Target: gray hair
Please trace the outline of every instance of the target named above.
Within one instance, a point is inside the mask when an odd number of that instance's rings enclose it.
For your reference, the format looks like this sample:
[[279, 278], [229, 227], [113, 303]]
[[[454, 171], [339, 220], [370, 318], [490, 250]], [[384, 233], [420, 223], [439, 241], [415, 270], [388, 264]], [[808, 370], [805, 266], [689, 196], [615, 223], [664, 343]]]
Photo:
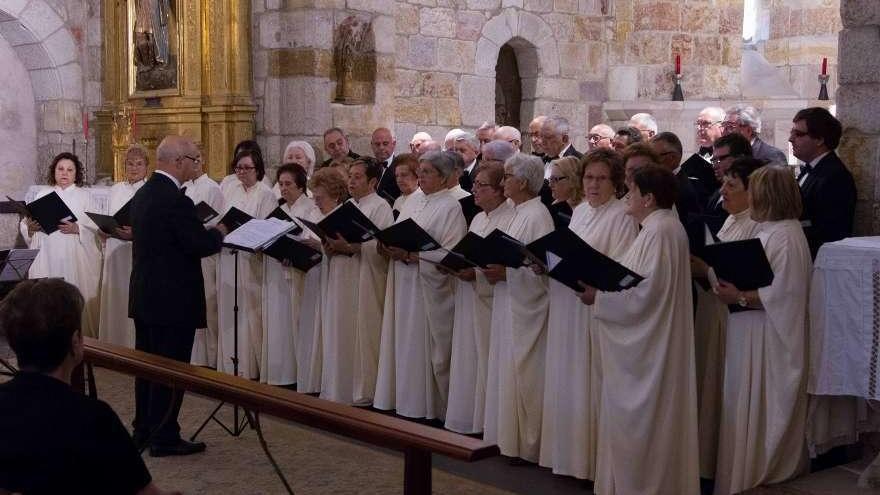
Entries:
[[432, 139], [431, 135], [426, 132], [422, 131], [419, 131], [414, 134], [410, 142], [412, 143], [414, 141], [418, 140], [425, 141], [432, 140]]
[[497, 127], [495, 123], [486, 121], [481, 125], [477, 128], [477, 131], [492, 129], [492, 130], [496, 130]]
[[455, 137], [454, 142], [465, 142], [472, 147], [474, 151], [480, 151], [480, 143], [478, 139], [474, 134], [465, 132]]
[[598, 124], [589, 129], [589, 135], [594, 133], [602, 137], [611, 138], [615, 137], [615, 132], [613, 128], [606, 124]]
[[431, 152], [440, 152], [442, 147], [440, 143], [436, 141], [432, 140], [427, 140], [422, 143], [420, 147], [420, 153], [425, 154]]
[[511, 140], [516, 140], [522, 142], [521, 133], [517, 128], [510, 126], [502, 126], [496, 130], [495, 137], [497, 139], [502, 139], [506, 141]]
[[726, 117], [726, 111], [720, 107], [711, 106], [705, 108], [701, 110], [700, 114], [704, 113], [708, 114], [711, 121], [718, 122], [724, 121]]
[[454, 142], [459, 136], [466, 134], [466, 132], [461, 129], [457, 128], [450, 130], [446, 135], [444, 139], [444, 143], [450, 141], [450, 140]]
[[562, 136], [566, 136], [570, 134], [570, 126], [569, 121], [565, 118], [561, 116], [556, 115], [547, 118], [542, 125], [542, 127], [547, 126], [548, 124], [552, 126], [556, 134]]
[[544, 165], [541, 159], [536, 156], [520, 153], [516, 153], [505, 161], [505, 168], [509, 168], [512, 175], [517, 178], [524, 180], [530, 193], [536, 196], [540, 193], [544, 180]]
[[762, 124], [760, 114], [756, 108], [750, 105], [744, 104], [737, 104], [727, 109], [727, 117], [735, 117], [738, 124], [750, 127], [756, 134], [761, 132]]
[[419, 158], [419, 162], [426, 162], [438, 171], [438, 172], [445, 181], [452, 173], [455, 166], [454, 161], [447, 155], [443, 152], [437, 151], [431, 151], [426, 153]]
[[496, 160], [501, 162], [505, 162], [509, 158], [517, 153], [517, 149], [512, 144], [507, 141], [499, 139], [497, 139], [484, 144], [482, 150], [484, 160], [491, 156], [491, 160]]
[[636, 127], [640, 126], [656, 134], [658, 130], [658, 126], [655, 118], [651, 114], [647, 113], [637, 113], [632, 116], [629, 121], [630, 125]]
[[461, 171], [465, 170], [466, 165], [464, 162], [463, 158], [458, 152], [446, 150], [441, 152], [450, 159], [453, 163], [453, 169], [458, 169]]

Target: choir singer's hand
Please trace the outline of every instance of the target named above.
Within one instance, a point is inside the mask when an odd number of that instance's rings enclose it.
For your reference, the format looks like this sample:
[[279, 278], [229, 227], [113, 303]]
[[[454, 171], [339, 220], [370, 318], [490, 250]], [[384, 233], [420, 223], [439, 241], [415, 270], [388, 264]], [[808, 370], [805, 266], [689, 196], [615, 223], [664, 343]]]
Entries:
[[360, 252], [360, 244], [349, 244], [341, 235], [337, 233], [335, 239], [328, 237], [326, 242], [329, 244], [333, 252], [345, 254], [356, 254]]
[[408, 252], [400, 248], [395, 247], [391, 246], [388, 246], [387, 249], [390, 256], [393, 260], [397, 261], [408, 262]]
[[502, 265], [494, 264], [490, 264], [482, 270], [488, 282], [493, 285], [501, 281], [506, 281], [506, 267]]
[[320, 241], [313, 238], [307, 238], [303, 240], [304, 245], [305, 244], [316, 251], [322, 251], [322, 244]]
[[132, 226], [122, 226], [116, 229], [116, 233], [121, 239], [129, 241], [133, 240]]
[[217, 230], [221, 233], [221, 235], [225, 237], [229, 232], [228, 228], [225, 224], [221, 223], [217, 223], [213, 228]]
[[65, 234], [79, 234], [79, 229], [77, 222], [71, 222], [66, 220], [58, 225], [58, 230]]
[[714, 290], [715, 293], [721, 301], [728, 305], [732, 304], [736, 304], [742, 292], [734, 285], [719, 279], [718, 285]]
[[583, 304], [588, 305], [594, 305], [596, 296], [597, 289], [584, 283], [579, 281], [578, 283], [584, 290], [580, 294], [580, 299]]
[[457, 272], [456, 275], [458, 278], [464, 281], [474, 281], [476, 277], [474, 268], [467, 268]]
[[537, 263], [530, 263], [529, 267], [535, 275], [543, 275], [545, 272], [544, 267]]
[[26, 218], [25, 220], [27, 227], [29, 235], [32, 236], [36, 232], [41, 231], [42, 229], [38, 222], [37, 222], [32, 218]]

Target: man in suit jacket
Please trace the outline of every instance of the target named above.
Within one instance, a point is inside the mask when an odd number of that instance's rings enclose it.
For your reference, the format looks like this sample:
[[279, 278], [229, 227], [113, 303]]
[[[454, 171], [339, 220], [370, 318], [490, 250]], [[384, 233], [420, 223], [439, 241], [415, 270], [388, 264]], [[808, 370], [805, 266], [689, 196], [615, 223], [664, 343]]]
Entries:
[[[206, 307], [200, 259], [219, 252], [226, 229], [222, 224], [207, 230], [197, 217], [194, 203], [179, 189], [183, 182], [195, 178], [201, 159], [200, 151], [190, 139], [178, 136], [168, 136], [158, 146], [156, 171], [132, 199], [133, 264], [130, 282], [129, 316], [134, 319], [136, 331], [136, 349], [189, 363], [196, 328], [206, 327]], [[137, 378], [135, 386], [136, 413], [134, 423], [134, 435], [136, 443], [142, 444], [152, 436], [150, 450], [151, 456], [185, 455], [203, 451], [205, 444], [187, 442], [181, 438], [177, 417], [182, 401], [182, 394], [173, 394], [171, 389]]]
[[702, 207], [708, 199], [708, 194], [698, 181], [688, 176], [681, 167], [682, 151], [682, 145], [680, 139], [672, 132], [662, 132], [657, 134], [650, 140], [650, 144], [659, 159], [659, 164], [673, 173], [678, 183], [678, 193], [675, 204], [680, 219], [685, 227], [688, 228], [689, 215], [702, 214]]
[[476, 135], [467, 133], [456, 136], [453, 145], [452, 150], [460, 155], [464, 163], [463, 171], [459, 178], [459, 184], [464, 191], [472, 192], [473, 182], [476, 176], [478, 166], [480, 162], [478, 158], [480, 150], [482, 146]]
[[736, 105], [726, 110], [725, 120], [722, 125], [724, 134], [738, 133], [748, 139], [752, 147], [752, 157], [763, 160], [768, 163], [788, 164], [787, 158], [785, 153], [779, 149], [761, 140], [759, 136], [762, 124], [760, 114], [752, 105]]
[[392, 131], [386, 128], [377, 128], [373, 133], [371, 139], [371, 147], [373, 151], [373, 155], [379, 163], [382, 170], [377, 188], [377, 194], [393, 205], [394, 201], [399, 197], [401, 193], [396, 181], [394, 167], [392, 166], [394, 158], [394, 152], [396, 145], [396, 139]]
[[549, 206], [553, 202], [552, 195], [549, 185], [550, 169], [550, 162], [558, 158], [569, 156], [573, 156], [577, 158], [581, 158], [582, 154], [574, 148], [570, 140], [570, 126], [569, 122], [566, 118], [559, 116], [546, 117], [541, 127], [541, 141], [544, 153], [542, 159], [545, 164], [545, 179], [541, 191], [541, 200], [544, 204]]
[[723, 178], [729, 168], [736, 159], [742, 157], [752, 157], [752, 149], [748, 140], [740, 134], [736, 133], [733, 133], [719, 137], [716, 141], [713, 148], [712, 161], [715, 176], [720, 186], [712, 193], [707, 202], [705, 212], [709, 215], [726, 217], [729, 214], [724, 210], [722, 205], [720, 184], [723, 180]]
[[323, 167], [327, 166], [335, 160], [339, 160], [347, 156], [353, 160], [355, 160], [361, 156], [351, 151], [349, 142], [343, 130], [337, 127], [333, 127], [324, 132], [323, 138], [324, 142], [324, 150], [330, 156], [320, 165]]
[[823, 243], [835, 241], [852, 236], [856, 197], [856, 189], [852, 175], [834, 151], [839, 144], [842, 133], [842, 127], [839, 121], [824, 108], [813, 107], [801, 110], [794, 117], [789, 140], [792, 146], [794, 156], [804, 162], [797, 179], [800, 187], [803, 203], [802, 221], [813, 259]]

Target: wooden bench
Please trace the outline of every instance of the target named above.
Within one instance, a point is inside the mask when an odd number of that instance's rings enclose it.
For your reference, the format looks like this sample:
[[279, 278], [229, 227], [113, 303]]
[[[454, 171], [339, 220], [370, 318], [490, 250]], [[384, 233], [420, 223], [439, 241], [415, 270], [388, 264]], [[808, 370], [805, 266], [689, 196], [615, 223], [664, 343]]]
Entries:
[[295, 422], [371, 444], [403, 452], [405, 457], [404, 494], [431, 494], [431, 454], [435, 453], [466, 462], [471, 462], [499, 455], [498, 447], [473, 438], [372, 411], [340, 404], [166, 358], [86, 338], [84, 360], [91, 364], [205, 396], [279, 418]]

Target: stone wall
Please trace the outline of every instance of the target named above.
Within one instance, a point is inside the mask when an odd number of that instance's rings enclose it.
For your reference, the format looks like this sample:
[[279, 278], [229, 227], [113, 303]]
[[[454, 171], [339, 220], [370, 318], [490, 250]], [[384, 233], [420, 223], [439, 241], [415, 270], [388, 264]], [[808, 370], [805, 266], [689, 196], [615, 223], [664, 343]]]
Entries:
[[880, 188], [877, 181], [880, 176], [880, 117], [880, 56], [880, 3], [876, 0], [841, 0], [841, 13], [843, 28], [839, 36], [839, 47], [840, 65], [838, 99], [838, 115], [844, 125], [844, 137], [839, 153], [854, 175], [858, 191], [856, 222], [857, 233], [864, 235], [877, 235], [880, 231]]

